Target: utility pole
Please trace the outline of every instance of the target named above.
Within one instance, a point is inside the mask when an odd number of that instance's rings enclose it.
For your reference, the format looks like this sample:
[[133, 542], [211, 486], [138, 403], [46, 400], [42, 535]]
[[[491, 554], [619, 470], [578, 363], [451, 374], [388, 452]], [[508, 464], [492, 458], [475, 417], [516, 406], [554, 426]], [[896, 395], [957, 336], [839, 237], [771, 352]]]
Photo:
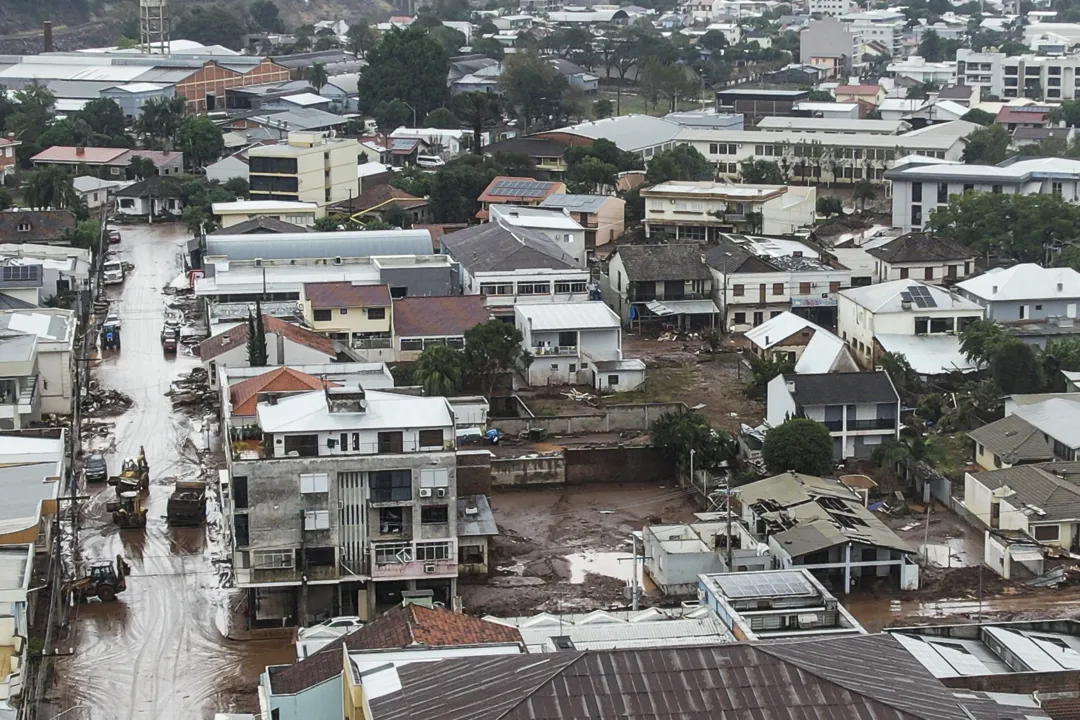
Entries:
[[724, 485], [726, 500], [726, 561], [728, 572], [732, 572], [733, 568], [732, 529], [732, 510], [731, 506], [732, 498], [731, 494], [730, 475], [725, 478], [725, 485]]
[[301, 528], [301, 538], [300, 549], [301, 559], [300, 563], [301, 571], [301, 591], [298, 624], [304, 626], [308, 612], [308, 567], [306, 549], [306, 521], [305, 510], [300, 510]]

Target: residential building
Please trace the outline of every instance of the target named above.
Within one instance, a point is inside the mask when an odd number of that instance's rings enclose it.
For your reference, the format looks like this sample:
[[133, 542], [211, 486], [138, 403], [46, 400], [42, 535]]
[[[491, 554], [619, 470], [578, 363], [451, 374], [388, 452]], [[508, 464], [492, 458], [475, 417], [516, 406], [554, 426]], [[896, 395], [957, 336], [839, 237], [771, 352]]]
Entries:
[[664, 317], [686, 327], [715, 326], [720, 310], [713, 301], [713, 276], [705, 260], [705, 246], [694, 243], [663, 245], [619, 245], [609, 258], [606, 280], [608, 302], [624, 323], [632, 324], [633, 319], [640, 325], [642, 318]]
[[1041, 543], [1072, 550], [1080, 543], [1080, 464], [1072, 461], [1020, 465], [986, 472], [965, 473], [963, 504], [966, 510], [988, 528], [1022, 531]]
[[163, 217], [179, 219], [182, 214], [184, 193], [183, 188], [183, 180], [178, 176], [162, 176], [158, 175], [136, 182], [119, 189], [115, 194], [116, 200], [116, 214], [125, 216], [142, 218]]
[[454, 609], [458, 570], [454, 415], [446, 399], [376, 391], [352, 385], [259, 400], [256, 425], [227, 426], [233, 445], [228, 458], [230, 477], [229, 519], [237, 585], [247, 591], [251, 625], [309, 624], [316, 616], [359, 615], [368, 620], [416, 590], [432, 590], [434, 600]]
[[570, 385], [590, 385], [598, 391], [619, 392], [634, 390], [644, 382], [645, 366], [641, 360], [623, 360], [620, 318], [605, 303], [594, 301], [571, 303], [518, 304], [514, 306], [515, 324], [523, 338], [521, 345], [535, 357], [527, 371], [527, 381], [531, 386]]
[[459, 286], [463, 294], [484, 296], [489, 309], [495, 316], [508, 318], [513, 315], [513, 306], [518, 303], [561, 303], [585, 300], [596, 297], [600, 289], [592, 282], [589, 272], [565, 251], [546, 236], [534, 231], [512, 226], [506, 227], [498, 223], [486, 223], [443, 235], [440, 239], [442, 254], [460, 267]]
[[368, 389], [380, 390], [394, 387], [394, 379], [387, 365], [380, 362], [333, 362], [307, 365], [280, 366], [276, 368], [218, 366], [216, 375], [211, 377], [211, 386], [221, 389], [223, 415], [229, 417], [234, 426], [240, 426], [254, 422], [258, 402], [264, 401], [272, 394], [282, 397], [286, 395], [331, 387], [355, 386], [359, 384]]
[[32, 544], [35, 552], [48, 567], [50, 561], [54, 523], [59, 495], [65, 479], [71, 471], [66, 462], [65, 430], [56, 428], [26, 430], [0, 432], [0, 486], [5, 502], [0, 510], [0, 546], [14, 546]]
[[850, 0], [808, 0], [807, 10], [810, 15], [817, 15], [834, 17], [846, 14], [850, 12], [854, 3]]
[[1063, 158], [1040, 158], [1006, 161], [996, 166], [969, 165], [957, 163], [941, 163], [905, 162], [886, 172], [884, 177], [892, 182], [893, 225], [906, 232], [922, 229], [934, 208], [948, 204], [951, 196], [970, 191], [1012, 194], [1055, 194], [1072, 203], [1080, 202], [1080, 161]]
[[566, 186], [560, 181], [537, 181], [530, 178], [519, 178], [500, 176], [493, 179], [481, 194], [478, 199], [481, 204], [481, 210], [477, 213], [477, 217], [487, 220], [489, 207], [493, 204], [528, 206], [537, 206], [549, 195], [556, 193], [566, 193]]
[[851, 271], [843, 267], [834, 267], [825, 260], [820, 252], [807, 244], [793, 239], [728, 234], [716, 236], [715, 244], [704, 249], [704, 257], [713, 279], [714, 295], [720, 302], [725, 328], [733, 332], [744, 332], [789, 310], [830, 328], [836, 325], [837, 295], [841, 289], [851, 286]]
[[30, 427], [41, 419], [41, 395], [42, 381], [38, 364], [37, 339], [34, 335], [19, 334], [9, 338], [0, 338], [0, 412], [0, 430], [17, 430]]
[[469, 151], [472, 139], [472, 131], [462, 129], [417, 128], [399, 127], [391, 132], [389, 137], [394, 138], [419, 139], [425, 143], [430, 153], [448, 159]]
[[737, 641], [809, 639], [818, 636], [856, 636], [869, 634], [862, 626], [821, 582], [807, 569], [794, 568], [759, 572], [736, 572], [720, 574], [701, 574], [698, 584], [701, 604], [708, 607], [725, 622]]
[[806, 417], [822, 423], [828, 428], [833, 441], [835, 460], [840, 462], [853, 458], [861, 460], [869, 459], [874, 449], [887, 440], [899, 438], [899, 397], [887, 373], [880, 371], [863, 372], [779, 375], [768, 383], [766, 423], [775, 428], [791, 417]]
[[75, 228], [77, 223], [74, 213], [69, 210], [39, 210], [12, 209], [0, 211], [0, 242], [21, 244], [26, 243], [44, 244], [61, 242], [66, 232]]
[[[262, 315], [262, 321], [267, 337], [267, 367], [290, 365], [315, 364], [333, 362], [338, 356], [332, 342], [324, 336], [268, 315]], [[206, 339], [194, 348], [194, 353], [207, 369], [210, 378], [215, 378], [219, 367], [250, 367], [247, 350], [248, 324], [242, 322], [223, 332]]]
[[1041, 432], [1047, 442], [1051, 444], [1055, 460], [1073, 461], [1080, 457], [1080, 433], [1076, 430], [1080, 417], [1080, 403], [1076, 394], [1070, 393], [1026, 396], [1012, 396], [1006, 399], [1006, 416], [1016, 415]]
[[[75, 353], [75, 342], [77, 319], [73, 311], [59, 308], [35, 308], [31, 310], [0, 310], [0, 336], [6, 339], [33, 338], [36, 374], [40, 373], [40, 384], [32, 401], [39, 406], [42, 413], [68, 415], [72, 412]], [[33, 385], [26, 385], [23, 389], [32, 389]]]
[[23, 545], [0, 546], [0, 715], [14, 718], [24, 683], [24, 670], [27, 662], [28, 642], [32, 613], [32, 599], [29, 595], [34, 568], [34, 547], [32, 543]]
[[956, 82], [957, 76], [957, 66], [955, 61], [935, 62], [929, 62], [921, 56], [915, 55], [888, 64], [886, 70], [891, 73], [897, 78], [907, 78], [918, 84], [932, 84], [938, 87]]
[[306, 325], [321, 334], [355, 349], [390, 349], [392, 345], [392, 316], [390, 291], [388, 285], [363, 285], [350, 282], [305, 283], [300, 296], [300, 307]]
[[39, 264], [14, 263], [16, 264], [0, 266], [0, 296], [4, 297], [6, 301], [25, 303], [27, 307], [36, 307], [42, 304], [44, 300], [43, 284], [43, 267]]
[[285, 234], [302, 234], [308, 232], [308, 228], [279, 220], [278, 219], [259, 215], [248, 220], [237, 223], [227, 228], [220, 228], [213, 231], [208, 235], [247, 235], [260, 234], [264, 235]]
[[894, 58], [901, 58], [905, 55], [904, 42], [907, 18], [901, 11], [889, 8], [880, 10], [853, 11], [839, 18], [840, 22], [847, 26], [852, 34], [856, 35], [861, 43], [878, 43]]
[[763, 358], [783, 357], [794, 364], [794, 373], [799, 374], [815, 374], [837, 372], [858, 372], [859, 368], [848, 347], [839, 337], [806, 319], [788, 311], [784, 312], [747, 331], [744, 336], [750, 345], [750, 351], [756, 356]]
[[108, 205], [111, 199], [112, 192], [119, 188], [122, 183], [116, 180], [108, 180], [89, 175], [82, 175], [73, 178], [72, 183], [75, 193], [85, 202], [88, 209], [92, 211], [102, 207]]
[[972, 251], [934, 234], [922, 232], [909, 232], [883, 245], [867, 249], [867, 253], [875, 259], [875, 279], [878, 283], [911, 278], [921, 280], [929, 284], [953, 285], [971, 275], [975, 266], [975, 257]]
[[355, 662], [365, 667], [371, 662], [428, 663], [439, 659], [484, 654], [499, 655], [524, 653], [522, 637], [516, 629], [506, 625], [408, 601], [394, 607], [364, 627], [338, 638], [312, 654], [291, 665], [271, 665], [261, 674], [258, 692], [261, 715], [282, 720], [307, 720], [311, 718], [343, 716], [342, 667]]
[[219, 222], [221, 229], [226, 230], [245, 222], [258, 218], [270, 218], [299, 226], [312, 226], [317, 218], [322, 217], [325, 213], [325, 209], [317, 203], [273, 200], [240, 200], [232, 202], [212, 203], [212, 214]]
[[544, 209], [561, 209], [584, 228], [586, 251], [606, 245], [622, 237], [624, 230], [625, 200], [615, 196], [599, 195], [562, 194], [556, 193], [547, 196], [537, 207]]
[[[859, 133], [869, 135], [897, 135], [910, 129], [909, 123], [902, 120], [868, 119], [859, 119], [851, 117], [828, 118], [822, 117], [764, 117], [758, 123], [755, 129], [776, 132], [835, 134], [841, 133], [848, 134]], [[858, 107], [857, 103], [842, 103], [846, 105], [854, 105]]]
[[878, 106], [885, 97], [885, 89], [879, 85], [840, 85], [833, 89], [834, 96], [838, 102], [863, 102], [875, 107]]
[[812, 226], [816, 211], [816, 189], [810, 186], [760, 185], [735, 185], [711, 182], [671, 181], [640, 190], [645, 202], [644, 226], [647, 239], [659, 231], [676, 240], [685, 241], [711, 240], [720, 232], [755, 232], [767, 235], [793, 234], [798, 230]]
[[1043, 105], [1025, 105], [1017, 106], [1003, 105], [995, 117], [995, 123], [1004, 126], [1010, 135], [1019, 129], [1044, 129], [1050, 124], [1050, 114], [1053, 108]]
[[764, 116], [786, 116], [794, 114], [794, 105], [809, 99], [809, 90], [766, 90], [747, 87], [732, 87], [716, 92], [715, 109], [717, 113], [738, 113], [743, 115], [745, 121], [753, 125]]
[[[500, 534], [486, 495], [469, 495], [457, 497], [457, 509], [458, 559], [459, 573], [469, 575], [488, 576], [490, 568], [489, 539]], [[486, 426], [486, 416], [488, 403], [483, 397], [467, 398], [450, 399], [459, 438], [462, 437], [462, 416], [467, 414], [459, 412], [459, 401], [478, 401], [485, 419], [483, 423], [475, 426], [475, 436], [481, 434]]]
[[975, 461], [985, 472], [1012, 467], [1018, 465], [1051, 461], [1055, 459], [1052, 445], [1045, 435], [1036, 427], [1017, 415], [1011, 414], [1005, 417], [969, 431], [967, 435], [975, 444]]
[[[964, 146], [963, 138], [979, 126], [959, 120], [924, 127], [898, 135], [809, 133], [784, 131], [745, 130], [741, 131], [685, 129], [680, 132], [677, 139], [679, 143], [690, 144], [716, 165], [718, 176], [734, 181], [739, 180], [742, 162], [761, 159], [788, 165], [793, 182], [814, 184], [831, 183], [851, 184], [863, 179], [878, 181], [891, 178], [885, 174], [897, 161], [910, 155], [955, 161], [961, 160]], [[903, 230], [911, 231], [910, 225]]]
[[563, 156], [570, 143], [558, 141], [542, 137], [530, 136], [516, 136], [484, 145], [483, 149], [485, 155], [504, 153], [526, 156], [535, 164], [538, 172], [538, 177], [548, 179], [558, 179], [566, 169], [566, 165], [563, 160]]
[[539, 133], [535, 137], [545, 138], [569, 145], [590, 145], [594, 140], [605, 139], [611, 141], [621, 150], [639, 155], [646, 162], [658, 152], [671, 149], [674, 145], [673, 141], [681, 126], [669, 120], [641, 114], [628, 114], [588, 121]]
[[0, 180], [2, 180], [8, 175], [14, 171], [17, 166], [16, 149], [23, 143], [10, 137], [0, 138]]
[[1007, 100], [1014, 98], [1025, 98], [1037, 101], [1059, 102], [1078, 98], [1075, 79], [1080, 76], [1080, 58], [1074, 55], [1043, 55], [1027, 54], [1008, 57], [1003, 53], [986, 52], [978, 53], [962, 48], [957, 51], [957, 82], [978, 88], [983, 96], [992, 95]]
[[415, 361], [424, 349], [434, 344], [445, 344], [455, 348], [464, 348], [464, 333], [476, 325], [483, 324], [492, 318], [483, 295], [460, 295], [444, 297], [416, 297], [393, 299], [393, 338], [397, 362]]
[[401, 210], [409, 226], [426, 223], [431, 218], [427, 199], [414, 196], [399, 188], [393, 187], [389, 182], [368, 187], [361, 191], [359, 195], [348, 200], [332, 204], [328, 209], [332, 216], [343, 216], [357, 222], [367, 222], [371, 220], [381, 220], [386, 212], [396, 208]]
[[1043, 320], [1054, 317], [1077, 318], [1077, 305], [1080, 301], [1080, 273], [1070, 268], [1047, 268], [1031, 263], [1023, 263], [1007, 268], [997, 268], [957, 284], [957, 293], [984, 308], [987, 319], [1007, 323], [1023, 320]]
[[348, 199], [357, 193], [357, 166], [360, 144], [354, 139], [324, 137], [321, 133], [305, 132], [289, 132], [287, 142], [253, 147], [248, 152], [250, 195], [251, 200], [269, 200], [314, 203], [321, 206]]
[[970, 109], [973, 105], [977, 105], [981, 99], [977, 88], [962, 84], [948, 84], [938, 90], [937, 95], [937, 100], [948, 100]]
[[404, 664], [388, 664], [365, 671], [343, 661], [343, 686], [337, 690], [345, 699], [345, 717], [375, 720], [399, 720], [426, 715], [492, 720], [501, 716], [542, 717], [552, 707], [559, 707], [559, 720], [587, 720], [596, 716], [596, 708], [618, 708], [623, 720], [646, 720], [659, 712], [685, 716], [704, 708], [730, 707], [728, 715], [791, 717], [799, 712], [850, 717], [880, 711], [901, 720], [932, 717], [936, 720], [990, 720], [1003, 714], [1048, 718], [1025, 697], [952, 690], [940, 681], [893, 636], [880, 635], [807, 638], [805, 642], [738, 643], [699, 647], [572, 650], [544, 655], [468, 657]]
[[584, 227], [560, 209], [544, 209], [525, 206], [491, 204], [488, 209], [488, 218], [490, 222], [531, 230], [545, 236], [558, 245], [582, 267], [587, 266], [587, 255]]
[[183, 174], [184, 168], [184, 157], [182, 152], [146, 150], [140, 149], [88, 147], [78, 146], [50, 146], [31, 158], [34, 167], [53, 166], [60, 166], [72, 172], [83, 172], [85, 168], [94, 171], [104, 179], [127, 179], [130, 162], [135, 157], [147, 158], [153, 162], [159, 175], [167, 176]]
[[802, 86], [806, 85], [815, 86], [822, 82], [826, 79], [826, 74], [824, 69], [814, 65], [806, 64], [792, 63], [776, 71], [763, 73], [764, 82], [771, 84], [794, 85]]
[[886, 350], [881, 345], [894, 337], [910, 337], [941, 336], [950, 358], [960, 355], [958, 335], [972, 323], [984, 317], [984, 309], [979, 305], [945, 289], [914, 280], [896, 280], [873, 285], [840, 291], [838, 302], [838, 327], [841, 338], [848, 343], [863, 366], [874, 367]]
[[[644, 562], [643, 572], [667, 599], [698, 597], [700, 604], [699, 579], [707, 574], [728, 572], [727, 547], [730, 537], [732, 570], [761, 572], [773, 569], [773, 558], [765, 552], [734, 514], [729, 525], [725, 512], [711, 513], [697, 513], [698, 521], [690, 524], [670, 524], [646, 525], [642, 531]], [[724, 627], [730, 633], [730, 623]]]
[[259, 136], [280, 141], [287, 141], [289, 135], [297, 132], [324, 137], [340, 132], [349, 121], [343, 116], [313, 108], [298, 108], [270, 111], [265, 114], [248, 116], [240, 123], [241, 127], [254, 128], [259, 131]]
[[[39, 302], [31, 296], [25, 298], [30, 304], [39, 305], [53, 297], [67, 293], [76, 293], [76, 308], [82, 293], [89, 290], [90, 284], [91, 250], [60, 245], [43, 245], [31, 243], [0, 243], [0, 264], [11, 269], [0, 271], [9, 273], [9, 278], [22, 276], [25, 272], [14, 268], [35, 266], [40, 268]], [[37, 271], [30, 271], [31, 277]]]
[[800, 51], [799, 62], [824, 69], [826, 79], [845, 78], [851, 74], [853, 65], [857, 59], [861, 59], [858, 50], [860, 43], [858, 34], [831, 14], [817, 21], [811, 21], [807, 27], [800, 32]]

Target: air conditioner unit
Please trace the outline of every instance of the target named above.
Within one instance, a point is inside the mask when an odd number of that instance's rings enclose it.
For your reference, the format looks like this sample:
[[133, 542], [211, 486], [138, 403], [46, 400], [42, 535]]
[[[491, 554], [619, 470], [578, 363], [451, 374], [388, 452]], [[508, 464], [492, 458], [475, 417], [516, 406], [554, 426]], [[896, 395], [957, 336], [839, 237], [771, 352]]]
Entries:
[[334, 258], [334, 264], [337, 265], [341, 265], [343, 261], [341, 260], [343, 259], [339, 256]]
[[421, 498], [428, 498], [432, 497], [432, 488], [420, 488], [419, 494]]
[[256, 258], [254, 261], [254, 266], [257, 267], [262, 267], [263, 260], [260, 258]]
[[434, 563], [424, 564], [424, 573], [436, 573], [436, 566]]
[[445, 498], [447, 494], [447, 490], [444, 488], [440, 488], [436, 489], [436, 497], [439, 498]]

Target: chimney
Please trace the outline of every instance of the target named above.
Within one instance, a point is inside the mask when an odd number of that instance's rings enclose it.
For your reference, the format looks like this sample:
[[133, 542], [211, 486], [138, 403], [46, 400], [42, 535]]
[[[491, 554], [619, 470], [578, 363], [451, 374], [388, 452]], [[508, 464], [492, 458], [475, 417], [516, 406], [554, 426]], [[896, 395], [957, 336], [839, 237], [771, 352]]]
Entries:
[[81, 146], [77, 146], [76, 149], [76, 155], [77, 155], [81, 156], [85, 154], [85, 147]]
[[43, 53], [49, 53], [54, 51], [53, 37], [52, 32], [52, 22], [47, 20], [43, 22]]

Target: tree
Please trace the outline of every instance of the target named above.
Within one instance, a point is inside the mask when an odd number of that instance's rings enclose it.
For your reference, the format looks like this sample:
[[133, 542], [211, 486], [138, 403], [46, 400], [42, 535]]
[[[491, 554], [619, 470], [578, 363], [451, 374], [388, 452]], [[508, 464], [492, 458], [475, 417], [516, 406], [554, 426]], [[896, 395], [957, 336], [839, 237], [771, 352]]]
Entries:
[[998, 351], [1009, 338], [1003, 327], [992, 321], [980, 319], [973, 322], [959, 332], [960, 349], [967, 360], [983, 366], [988, 366]]
[[440, 344], [427, 346], [419, 356], [413, 371], [413, 382], [423, 387], [425, 394], [431, 396], [449, 396], [455, 394], [460, 386], [463, 362], [463, 352]]
[[747, 394], [753, 398], [765, 398], [769, 382], [780, 375], [794, 372], [795, 364], [786, 353], [777, 353], [770, 356], [763, 357], [751, 354], [747, 356], [751, 372], [751, 381], [747, 388]]
[[740, 166], [740, 178], [743, 183], [758, 184], [781, 185], [785, 184], [784, 173], [776, 162], [758, 159], [744, 161]]
[[24, 176], [23, 193], [23, 202], [32, 209], [64, 209], [72, 206], [76, 197], [70, 174], [61, 167], [53, 165], [46, 166], [29, 172]]
[[360, 77], [358, 91], [362, 110], [370, 114], [382, 102], [401, 101], [414, 107], [418, 116], [444, 104], [448, 96], [446, 77], [449, 70], [448, 56], [440, 44], [421, 27], [411, 26], [403, 30], [396, 29], [385, 33], [379, 45], [367, 52], [368, 65]]
[[279, 13], [277, 5], [271, 0], [255, 0], [249, 8], [249, 13], [253, 22], [261, 29], [269, 33], [284, 33], [284, 25]]
[[1046, 389], [1054, 391], [1065, 391], [1065, 383], [1061, 371], [1067, 371], [1071, 372], [1080, 371], [1080, 340], [1070, 339], [1050, 339], [1038, 355], [1045, 381], [1050, 387]]
[[315, 62], [308, 68], [307, 75], [308, 80], [316, 90], [316, 92], [320, 91], [327, 84], [329, 77], [324, 63]]
[[473, 42], [472, 47], [473, 52], [495, 60], [502, 60], [505, 55], [505, 49], [502, 43], [493, 37], [483, 37]]
[[347, 34], [347, 49], [359, 58], [366, 58], [370, 51], [377, 47], [380, 40], [380, 34], [375, 28], [358, 22], [350, 27]]
[[604, 186], [615, 187], [618, 169], [613, 165], [606, 163], [595, 157], [589, 156], [580, 161], [568, 166], [563, 178], [570, 192], [581, 194], [596, 194]]
[[133, 155], [129, 161], [128, 170], [130, 176], [137, 180], [143, 180], [157, 174], [157, 167], [152, 159], [141, 155]]
[[248, 180], [242, 177], [233, 177], [222, 184], [223, 189], [233, 197], [247, 199], [250, 194], [250, 186]]
[[828, 90], [810, 90], [808, 100], [812, 102], [827, 102], [831, 103], [836, 102], [835, 98]]
[[160, 148], [171, 147], [182, 122], [185, 109], [185, 101], [182, 96], [152, 98], [143, 104], [140, 115], [135, 124], [136, 131], [145, 138], [147, 146], [153, 148]]
[[[943, 51], [941, 39], [934, 29], [923, 32], [923, 36], [918, 46], [918, 54], [928, 62], [939, 62], [943, 60]], [[947, 58], [951, 60], [954, 58]]]
[[[409, 215], [400, 205], [394, 204], [389, 204], [380, 214], [379, 219], [390, 228], [407, 229], [411, 228], [411, 220]], [[369, 227], [365, 229], [374, 229]]]
[[380, 132], [388, 134], [397, 128], [409, 123], [413, 116], [412, 109], [401, 100], [382, 101], [373, 111], [372, 115]]
[[0, 212], [14, 207], [14, 200], [12, 194], [5, 188], [0, 187]]
[[247, 323], [247, 351], [249, 367], [266, 367], [268, 363], [268, 354], [266, 342], [264, 320], [261, 311], [261, 303], [257, 301], [254, 317], [249, 311]]
[[497, 95], [480, 92], [467, 92], [453, 96], [451, 104], [452, 111], [460, 121], [461, 125], [472, 132], [472, 143], [471, 150], [474, 154], [481, 155], [483, 147], [483, 131], [494, 128], [498, 125], [502, 118], [500, 99]]
[[833, 440], [827, 427], [823, 424], [807, 418], [795, 417], [787, 420], [782, 424], [769, 430], [765, 437], [762, 448], [762, 457], [769, 472], [775, 474], [794, 472], [812, 475], [823, 475], [829, 473], [833, 466], [834, 461]]
[[602, 98], [593, 102], [593, 114], [598, 119], [602, 119], [613, 116], [614, 111], [614, 106], [612, 102], [606, 98]]
[[23, 143], [15, 150], [20, 163], [25, 169], [32, 166], [30, 159], [44, 148], [39, 141], [40, 137], [48, 127], [55, 108], [55, 95], [42, 85], [31, 84], [13, 93], [14, 104], [5, 116], [5, 130], [14, 135]]
[[427, 197], [429, 193], [433, 175], [415, 166], [408, 166], [395, 173], [389, 184], [417, 197]]
[[853, 199], [859, 206], [861, 212], [865, 211], [867, 203], [872, 203], [877, 199], [878, 193], [876, 186], [870, 181], [865, 179], [856, 182], [853, 187]]
[[995, 122], [996, 118], [993, 114], [977, 108], [968, 111], [960, 119], [965, 121], [974, 123], [983, 126], [990, 126]]
[[448, 57], [458, 55], [461, 48], [466, 45], [467, 41], [466, 36], [461, 31], [440, 24], [436, 27], [430, 28], [428, 32], [430, 36], [440, 44]]
[[1037, 361], [1033, 347], [1015, 338], [1007, 338], [997, 350], [990, 362], [991, 375], [1005, 395], [1033, 393], [1041, 392], [1044, 387], [1044, 379], [1041, 366]]
[[176, 137], [178, 145], [185, 155], [185, 159], [192, 168], [199, 168], [219, 158], [224, 150], [224, 143], [222, 131], [214, 122], [204, 115], [186, 117], [180, 126]]
[[526, 51], [516, 53], [505, 59], [499, 81], [507, 106], [513, 111], [521, 122], [523, 129], [528, 130], [538, 121], [550, 120], [551, 116], [557, 114], [564, 93], [568, 86], [567, 80], [545, 59], [534, 52]]
[[1008, 158], [1008, 150], [1011, 139], [1006, 129], [1002, 125], [993, 124], [973, 131], [964, 138], [965, 145], [962, 157], [963, 163], [972, 164], [995, 165]]
[[816, 203], [816, 210], [818, 214], [827, 218], [833, 215], [840, 215], [843, 211], [842, 201], [838, 198], [834, 196], [818, 196]]
[[930, 94], [939, 90], [940, 86], [935, 83], [919, 83], [908, 88], [905, 98], [910, 99], [927, 100]]
[[220, 45], [235, 50], [240, 50], [242, 46], [242, 39], [247, 30], [244, 23], [234, 14], [218, 4], [193, 6], [180, 16], [173, 27], [174, 37], [181, 37], [208, 45]]
[[713, 166], [697, 149], [690, 145], [676, 145], [674, 148], [656, 153], [648, 164], [646, 174], [646, 184], [656, 184], [673, 180], [697, 181], [714, 179], [715, 175]]
[[424, 121], [426, 127], [446, 129], [456, 129], [461, 126], [461, 122], [454, 113], [445, 107], [440, 107], [428, 113]]
[[666, 97], [669, 111], [674, 111], [677, 97], [693, 93], [693, 89], [689, 87], [688, 78], [685, 66], [674, 62], [665, 63], [655, 60], [649, 60], [644, 63], [638, 74], [638, 81], [641, 93], [647, 104], [650, 100], [656, 107], [661, 96]]
[[523, 336], [515, 326], [500, 320], [493, 320], [474, 326], [464, 333], [464, 368], [466, 375], [479, 385], [486, 397], [490, 397], [498, 378], [507, 373], [526, 370], [532, 359], [531, 354], [522, 347]]
[[107, 145], [113, 147], [121, 147], [130, 146], [130, 140], [126, 131], [126, 119], [123, 109], [113, 100], [109, 98], [97, 98], [89, 101], [74, 115], [78, 119], [84, 121], [93, 133], [107, 139]]
[[693, 410], [685, 412], [677, 412], [665, 413], [655, 420], [650, 429], [652, 446], [660, 450], [668, 461], [680, 468], [689, 468], [691, 452], [695, 469], [708, 470], [719, 466], [734, 459], [736, 452], [736, 445], [730, 435], [713, 429], [706, 418]]
[[101, 222], [97, 219], [85, 219], [78, 222], [74, 228], [68, 229], [63, 232], [61, 238], [65, 243], [77, 248], [95, 250], [99, 248], [102, 229]]
[[206, 232], [212, 230], [213, 223], [210, 214], [204, 206], [198, 205], [190, 205], [185, 206], [181, 214], [181, 219], [190, 234], [194, 237], [200, 237]]
[[890, 378], [903, 400], [907, 403], [913, 402], [921, 390], [921, 381], [904, 354], [893, 352], [885, 352], [877, 362]]

